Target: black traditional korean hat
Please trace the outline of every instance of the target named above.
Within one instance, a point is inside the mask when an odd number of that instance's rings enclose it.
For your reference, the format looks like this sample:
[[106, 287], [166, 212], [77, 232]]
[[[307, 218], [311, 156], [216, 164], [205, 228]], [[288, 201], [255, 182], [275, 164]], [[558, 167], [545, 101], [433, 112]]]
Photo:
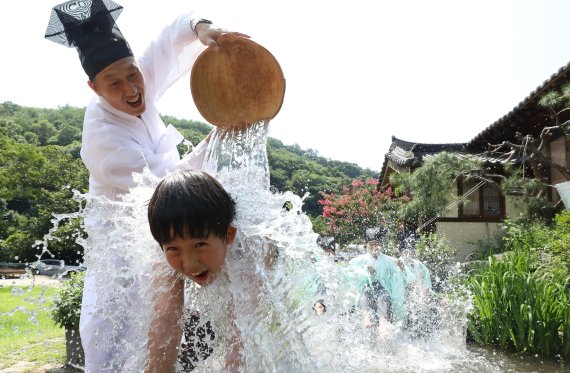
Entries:
[[106, 67], [120, 59], [133, 55], [129, 45], [121, 33], [115, 22], [122, 11], [123, 7], [110, 0], [73, 0], [54, 6], [52, 10], [49, 23], [46, 31], [45, 38], [69, 47], [75, 47], [78, 52], [82, 67], [91, 80]]

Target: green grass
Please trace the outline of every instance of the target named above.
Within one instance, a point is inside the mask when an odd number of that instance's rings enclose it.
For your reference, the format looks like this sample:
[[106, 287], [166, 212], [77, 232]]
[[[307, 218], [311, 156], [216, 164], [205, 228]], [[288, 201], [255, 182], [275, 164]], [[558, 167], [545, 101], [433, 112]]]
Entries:
[[49, 309], [55, 288], [42, 286], [26, 287], [11, 286], [9, 287], [0, 287], [0, 369], [8, 367], [19, 361], [33, 362], [38, 367], [47, 364], [65, 364], [65, 330], [54, 323], [49, 314]]

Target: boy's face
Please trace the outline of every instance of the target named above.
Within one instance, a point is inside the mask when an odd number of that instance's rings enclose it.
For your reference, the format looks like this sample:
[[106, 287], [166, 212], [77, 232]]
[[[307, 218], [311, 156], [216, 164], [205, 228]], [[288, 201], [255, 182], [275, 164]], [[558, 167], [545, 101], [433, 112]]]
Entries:
[[314, 311], [316, 315], [322, 315], [326, 312], [325, 311], [324, 305], [319, 302], [318, 302], [314, 304]]
[[210, 235], [204, 238], [194, 238], [175, 236], [173, 240], [162, 244], [162, 247], [168, 264], [178, 272], [186, 276], [198, 284], [202, 286], [206, 285], [212, 282], [220, 271], [225, 261], [228, 246], [232, 244], [235, 238], [236, 231], [235, 227], [229, 226], [225, 241], [216, 236]]
[[100, 96], [106, 99], [114, 108], [130, 115], [137, 116], [143, 114], [146, 109], [144, 79], [134, 57], [126, 57], [115, 62], [108, 66], [96, 75], [94, 80], [88, 82], [89, 86]]
[[374, 258], [378, 257], [381, 252], [381, 246], [379, 241], [375, 240], [368, 242], [366, 245], [368, 251]]

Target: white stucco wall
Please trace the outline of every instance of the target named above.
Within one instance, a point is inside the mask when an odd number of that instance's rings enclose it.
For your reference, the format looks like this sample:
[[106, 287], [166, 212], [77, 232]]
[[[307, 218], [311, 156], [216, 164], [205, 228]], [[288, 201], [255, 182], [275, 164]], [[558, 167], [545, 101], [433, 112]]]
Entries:
[[[497, 241], [498, 233], [500, 237], [501, 223], [491, 222], [436, 222], [437, 232], [446, 236], [449, 239], [451, 246], [457, 249], [457, 254], [456, 259], [459, 261], [464, 261], [475, 254], [480, 250], [480, 241], [490, 239], [491, 244], [498, 246], [499, 242]], [[506, 196], [505, 201], [506, 214], [507, 218], [519, 216], [521, 212], [521, 208], [514, 203], [514, 197]], [[457, 208], [451, 209], [451, 213], [442, 216], [449, 217], [457, 217]]]
[[501, 225], [500, 223], [484, 222], [437, 222], [437, 232], [444, 235], [450, 242], [451, 246], [457, 249], [456, 260], [461, 262], [472, 259], [472, 255], [480, 251], [480, 240], [491, 239], [493, 245], [498, 245], [497, 238]]
[[[568, 167], [566, 160], [567, 158], [567, 154], [570, 150], [566, 146], [566, 138], [564, 136], [550, 143], [550, 156], [553, 162], [563, 166]], [[553, 185], [567, 181], [556, 169], [552, 168], [552, 172], [551, 176]], [[560, 200], [560, 197], [555, 187], [553, 190], [553, 202], [556, 202]]]

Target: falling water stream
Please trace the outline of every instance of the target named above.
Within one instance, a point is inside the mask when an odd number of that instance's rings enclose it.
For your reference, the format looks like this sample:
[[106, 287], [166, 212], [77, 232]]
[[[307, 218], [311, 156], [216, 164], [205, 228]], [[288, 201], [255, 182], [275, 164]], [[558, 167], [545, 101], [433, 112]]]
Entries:
[[[230, 328], [237, 327], [243, 344], [246, 372], [311, 372], [319, 369], [330, 372], [527, 372], [543, 370], [527, 370], [486, 350], [469, 347], [466, 343], [466, 319], [470, 308], [469, 297], [441, 297], [420, 322], [425, 333], [414, 333], [398, 324], [383, 329], [363, 327], [358, 309], [354, 307], [359, 297], [359, 290], [347, 279], [345, 267], [338, 264], [319, 247], [309, 219], [302, 211], [303, 198], [290, 192], [278, 192], [270, 188], [266, 145], [268, 123], [259, 123], [242, 132], [217, 133], [210, 142], [204, 169], [220, 181], [237, 202], [236, 226], [239, 231], [227, 257], [223, 276], [219, 276], [214, 283], [202, 288], [190, 282], [186, 284], [186, 320], [199, 313], [201, 326], [211, 328], [213, 337], [204, 342], [210, 355], [205, 360], [193, 362], [195, 372], [223, 372], [225, 347], [224, 338]], [[158, 268], [167, 269], [162, 253], [150, 234], [146, 220], [146, 204], [159, 180], [147, 171], [136, 176], [137, 186], [119, 203], [80, 195], [76, 197], [87, 199], [87, 206], [77, 214], [86, 215], [86, 225], [92, 228], [87, 239], [79, 239], [85, 250], [85, 264], [92, 273], [105, 273], [105, 278], [94, 288], [99, 289], [112, 285], [116, 292], [110, 295], [98, 294], [99, 300], [113, 306], [104, 308], [103, 316], [119, 321], [108, 339], [101, 338], [101, 343], [119, 345], [132, 356], [124, 370], [128, 372], [142, 371], [145, 357], [146, 336], [152, 316], [152, 297], [157, 288], [152, 276]], [[327, 306], [325, 314], [318, 317], [311, 308], [317, 299], [324, 299]], [[125, 336], [120, 326], [123, 320], [137, 326], [134, 333]], [[235, 326], [229, 325], [230, 313], [235, 317]], [[407, 307], [422, 307], [411, 302]], [[291, 209], [282, 208], [288, 201]]]

